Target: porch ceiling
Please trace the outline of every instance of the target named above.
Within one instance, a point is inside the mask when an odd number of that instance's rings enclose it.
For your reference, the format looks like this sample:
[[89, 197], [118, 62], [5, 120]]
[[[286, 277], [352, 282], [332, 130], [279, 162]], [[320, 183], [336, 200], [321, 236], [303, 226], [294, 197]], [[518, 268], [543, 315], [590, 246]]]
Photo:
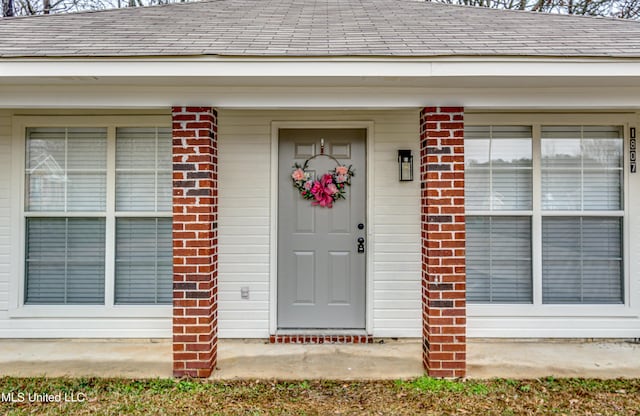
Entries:
[[418, 108], [422, 106], [449, 105], [473, 108], [553, 109], [557, 108], [588, 109], [621, 109], [640, 108], [640, 59], [493, 59], [404, 60], [376, 59], [257, 59], [225, 58], [197, 59], [142, 59], [0, 59], [0, 108], [166, 108], [185, 104], [233, 108]]

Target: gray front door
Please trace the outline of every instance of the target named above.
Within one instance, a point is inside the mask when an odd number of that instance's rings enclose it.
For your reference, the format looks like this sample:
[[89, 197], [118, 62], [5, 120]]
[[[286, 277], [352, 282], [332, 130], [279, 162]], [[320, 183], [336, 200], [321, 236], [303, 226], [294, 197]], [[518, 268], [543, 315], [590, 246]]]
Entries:
[[[278, 273], [277, 277], [278, 329], [327, 329], [331, 328], [350, 329], [365, 329], [365, 253], [358, 253], [358, 238], [366, 238], [366, 206], [365, 129], [279, 129], [279, 160], [278, 239]], [[311, 201], [303, 199], [298, 190], [293, 187], [291, 177], [294, 163], [304, 164], [305, 160], [321, 152], [321, 141], [324, 141], [324, 153], [334, 157], [345, 166], [351, 165], [355, 173], [345, 199], [337, 200], [332, 208], [312, 206]], [[321, 156], [310, 160], [308, 170], [314, 177], [328, 172], [336, 167], [336, 162], [330, 158]]]

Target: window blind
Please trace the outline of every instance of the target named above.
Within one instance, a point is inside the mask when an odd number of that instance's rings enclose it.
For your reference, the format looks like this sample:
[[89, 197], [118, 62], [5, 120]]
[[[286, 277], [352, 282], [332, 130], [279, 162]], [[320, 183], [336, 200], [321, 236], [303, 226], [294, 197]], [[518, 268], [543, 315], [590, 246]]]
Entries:
[[116, 128], [116, 211], [158, 211], [171, 212], [172, 196], [172, 174], [171, 151], [172, 141], [171, 130], [166, 128]]
[[467, 210], [530, 210], [532, 205], [532, 171], [531, 128], [527, 126], [470, 126], [465, 128], [465, 202]]
[[26, 227], [26, 283], [25, 304], [104, 304], [105, 255], [105, 220], [101, 218], [27, 218]]
[[172, 279], [173, 275], [172, 256], [172, 218], [118, 218], [116, 222], [116, 253], [115, 302], [119, 304], [170, 304], [172, 300]]
[[467, 297], [470, 302], [485, 303], [530, 303], [532, 299], [531, 246], [531, 222], [530, 217], [494, 216], [467, 216], [466, 223], [467, 249]]
[[541, 134], [542, 170], [542, 207], [546, 210], [620, 210], [622, 206], [623, 162], [622, 163], [623, 146], [622, 131], [620, 127], [612, 126], [543, 126]]
[[106, 203], [106, 150], [107, 132], [105, 128], [28, 128], [27, 133], [26, 181], [27, 187], [25, 206], [28, 211], [104, 211]]
[[598, 304], [623, 303], [623, 271], [621, 234], [622, 230], [622, 219], [601, 217], [545, 217], [542, 223], [543, 257], [543, 303], [587, 303]]

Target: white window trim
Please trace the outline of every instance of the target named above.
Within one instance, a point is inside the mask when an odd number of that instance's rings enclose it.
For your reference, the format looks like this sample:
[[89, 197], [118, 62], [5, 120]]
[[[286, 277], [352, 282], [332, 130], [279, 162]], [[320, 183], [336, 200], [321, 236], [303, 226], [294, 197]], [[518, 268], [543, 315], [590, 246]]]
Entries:
[[[171, 126], [171, 118], [167, 116], [128, 116], [13, 116], [12, 121], [13, 130], [12, 155], [12, 194], [19, 196], [13, 199], [12, 208], [12, 216], [15, 220], [12, 225], [13, 257], [15, 265], [11, 274], [9, 289], [9, 306], [8, 315], [13, 318], [162, 318], [172, 317], [172, 305], [118, 305], [114, 304], [115, 288], [115, 218], [120, 216], [133, 217], [151, 216], [156, 217], [172, 217], [172, 213], [140, 212], [115, 212], [115, 177], [116, 127], [148, 127]], [[104, 217], [103, 213], [87, 212], [49, 213], [25, 213], [24, 208], [25, 182], [24, 175], [26, 159], [26, 130], [31, 127], [107, 127], [107, 133], [106, 224], [105, 253], [105, 305], [24, 305], [25, 261], [25, 217], [54, 217]]]
[[[529, 211], [465, 211], [465, 215], [517, 215], [532, 216], [532, 258], [533, 304], [467, 304], [468, 317], [493, 317], [508, 318], [531, 317], [580, 317], [637, 318], [640, 314], [640, 299], [638, 299], [638, 270], [632, 265], [630, 228], [631, 210], [630, 178], [628, 165], [629, 145], [629, 128], [635, 127], [636, 113], [631, 113], [494, 113], [468, 112], [465, 116], [465, 125], [527, 125], [532, 127], [533, 209]], [[603, 305], [573, 304], [562, 305], [542, 303], [542, 250], [541, 221], [542, 217], [540, 165], [541, 161], [540, 147], [541, 129], [542, 125], [616, 125], [623, 126], [623, 191], [624, 195], [623, 211], [589, 211], [588, 216], [619, 216], [623, 218], [623, 236], [624, 304], [607, 304]], [[544, 216], [556, 215], [561, 216], [584, 215], [583, 211], [544, 213]]]

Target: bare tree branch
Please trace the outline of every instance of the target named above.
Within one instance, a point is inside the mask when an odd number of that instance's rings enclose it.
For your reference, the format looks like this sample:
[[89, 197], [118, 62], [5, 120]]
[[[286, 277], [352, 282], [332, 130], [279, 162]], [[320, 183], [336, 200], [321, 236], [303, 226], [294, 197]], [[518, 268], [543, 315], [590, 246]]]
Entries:
[[[493, 8], [498, 9], [512, 9], [550, 13], [611, 17], [629, 19], [640, 19], [640, 0], [424, 0], [441, 3]], [[2, 16], [7, 17], [14, 15], [28, 15], [62, 13], [91, 10], [98, 10], [127, 7], [137, 7], [190, 1], [192, 0], [2, 0], [3, 9]]]
[[477, 6], [501, 9], [512, 9], [550, 13], [579, 15], [609, 17], [631, 19], [640, 19], [640, 0], [424, 0], [441, 3], [454, 4], [473, 6]]

